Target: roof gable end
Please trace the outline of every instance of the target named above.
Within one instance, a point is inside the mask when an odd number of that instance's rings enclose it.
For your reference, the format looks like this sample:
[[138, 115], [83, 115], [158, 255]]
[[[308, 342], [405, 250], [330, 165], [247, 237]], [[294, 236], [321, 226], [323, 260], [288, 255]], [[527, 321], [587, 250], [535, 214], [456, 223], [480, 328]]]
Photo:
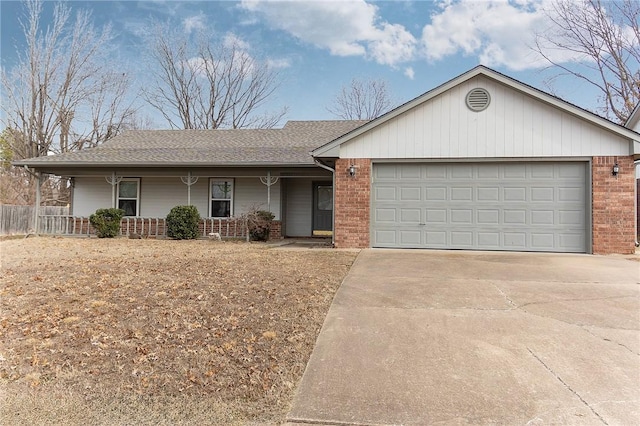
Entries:
[[337, 157], [341, 145], [362, 135], [405, 113], [478, 76], [482, 76], [502, 84], [514, 90], [525, 94], [554, 107], [622, 137], [633, 140], [638, 140], [638, 134], [633, 131], [547, 93], [539, 90], [489, 68], [480, 65], [415, 98], [393, 110], [346, 134], [312, 151], [313, 157]]

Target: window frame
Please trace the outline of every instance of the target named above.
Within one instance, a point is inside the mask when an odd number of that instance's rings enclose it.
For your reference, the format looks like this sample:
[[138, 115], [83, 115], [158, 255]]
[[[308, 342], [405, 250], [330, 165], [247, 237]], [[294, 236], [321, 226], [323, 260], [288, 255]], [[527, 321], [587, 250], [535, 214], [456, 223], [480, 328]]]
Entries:
[[[116, 194], [116, 208], [120, 208], [120, 200], [135, 200], [136, 204], [136, 211], [134, 216], [126, 215], [125, 217], [140, 217], [140, 208], [141, 178], [123, 178], [117, 183]], [[120, 186], [122, 182], [136, 182], [136, 187], [137, 189], [135, 198], [125, 197], [120, 197]]]
[[[235, 184], [235, 178], [227, 178], [222, 177], [218, 178], [209, 178], [209, 204], [208, 208], [209, 210], [209, 217], [214, 218], [227, 218], [233, 217], [234, 213], [234, 206]], [[227, 182], [230, 186], [230, 198], [213, 198], [213, 185], [217, 182]], [[229, 216], [213, 216], [213, 201], [229, 201]]]

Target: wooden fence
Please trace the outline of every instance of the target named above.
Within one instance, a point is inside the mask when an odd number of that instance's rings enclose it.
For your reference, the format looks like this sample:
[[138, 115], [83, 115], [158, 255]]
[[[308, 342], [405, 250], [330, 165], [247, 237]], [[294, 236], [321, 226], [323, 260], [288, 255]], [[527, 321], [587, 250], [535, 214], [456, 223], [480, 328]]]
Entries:
[[[0, 205], [0, 235], [15, 235], [26, 234], [35, 231], [34, 215], [35, 211], [35, 206], [5, 205]], [[69, 215], [69, 207], [53, 206], [42, 206], [40, 209], [40, 215]]]

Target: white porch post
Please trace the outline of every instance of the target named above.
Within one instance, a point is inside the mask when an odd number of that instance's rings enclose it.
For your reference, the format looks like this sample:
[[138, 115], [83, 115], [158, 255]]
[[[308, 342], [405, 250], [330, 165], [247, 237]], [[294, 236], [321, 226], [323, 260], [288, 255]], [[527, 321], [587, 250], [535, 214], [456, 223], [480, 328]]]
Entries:
[[181, 180], [183, 184], [187, 185], [187, 205], [191, 205], [191, 186], [198, 182], [199, 177], [193, 177], [191, 171], [189, 171], [187, 176], [185, 177], [181, 177]]
[[272, 178], [271, 174], [268, 170], [266, 178], [262, 177], [260, 177], [260, 182], [267, 186], [267, 210], [271, 212], [271, 206], [270, 208], [271, 200], [271, 186], [277, 183], [280, 177], [276, 177]]
[[34, 217], [34, 232], [36, 235], [39, 234], [40, 229], [40, 213], [41, 195], [42, 175], [39, 171], [35, 173], [36, 181], [36, 187]]
[[122, 180], [122, 177], [120, 177], [116, 176], [116, 172], [114, 171], [111, 176], [105, 176], [105, 180], [112, 186], [112, 208], [116, 208], [117, 206], [116, 187], [118, 183]]

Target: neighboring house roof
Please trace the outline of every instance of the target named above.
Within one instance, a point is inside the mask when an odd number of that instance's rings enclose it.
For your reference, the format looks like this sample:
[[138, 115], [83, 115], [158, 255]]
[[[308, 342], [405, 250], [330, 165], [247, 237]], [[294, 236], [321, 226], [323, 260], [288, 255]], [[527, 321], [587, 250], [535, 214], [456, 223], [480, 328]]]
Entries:
[[553, 106], [590, 122], [595, 125], [608, 130], [618, 135], [635, 141], [634, 153], [637, 157], [640, 153], [640, 135], [634, 131], [606, 119], [570, 103], [484, 66], [480, 65], [406, 103], [391, 111], [312, 151], [312, 156], [323, 158], [338, 157], [340, 145], [357, 137], [432, 99], [458, 85], [479, 75], [487, 77]]
[[366, 121], [289, 121], [282, 129], [227, 129], [205, 130], [136, 130], [126, 131], [103, 144], [97, 147], [57, 155], [33, 158], [14, 162], [16, 166], [43, 167], [73, 167], [128, 166], [155, 167], [214, 166], [309, 165], [314, 164], [310, 151], [366, 123]]

